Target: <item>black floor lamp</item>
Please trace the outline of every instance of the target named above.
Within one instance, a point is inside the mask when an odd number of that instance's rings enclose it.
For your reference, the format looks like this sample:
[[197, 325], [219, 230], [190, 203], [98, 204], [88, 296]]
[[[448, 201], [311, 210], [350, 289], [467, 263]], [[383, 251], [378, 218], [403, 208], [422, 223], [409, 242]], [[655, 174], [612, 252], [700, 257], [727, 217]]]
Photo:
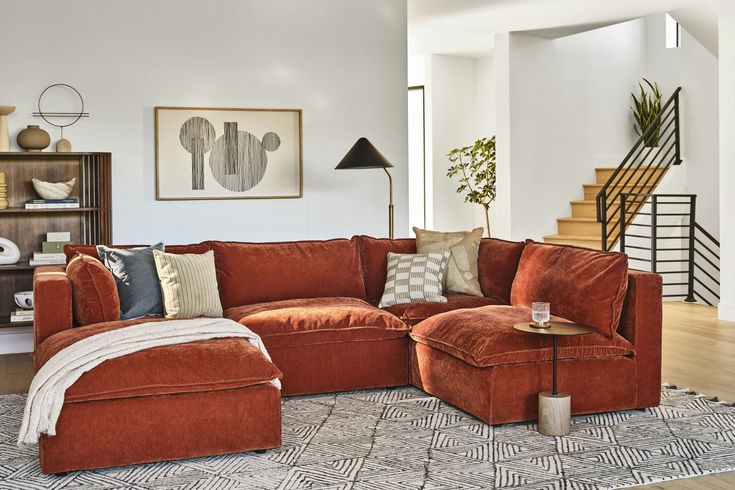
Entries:
[[393, 199], [392, 178], [387, 169], [393, 166], [367, 138], [361, 136], [334, 169], [369, 169], [382, 168], [388, 176], [389, 182], [389, 203], [388, 207], [389, 213], [389, 238], [394, 239], [394, 210]]

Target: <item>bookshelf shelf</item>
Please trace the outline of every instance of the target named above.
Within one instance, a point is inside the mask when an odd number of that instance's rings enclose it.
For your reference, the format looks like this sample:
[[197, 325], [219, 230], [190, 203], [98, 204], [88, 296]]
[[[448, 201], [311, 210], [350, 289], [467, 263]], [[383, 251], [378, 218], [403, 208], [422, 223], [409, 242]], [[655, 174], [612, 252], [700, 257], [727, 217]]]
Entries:
[[[9, 207], [0, 211], [0, 237], [6, 238], [17, 244], [21, 251], [21, 261], [12, 265], [0, 265], [0, 328], [21, 327], [31, 326], [32, 322], [10, 323], [10, 313], [15, 311], [14, 292], [32, 290], [34, 271], [36, 267], [29, 264], [34, 252], [39, 252], [47, 232], [70, 232], [72, 243], [95, 244], [111, 244], [111, 153], [0, 152], [0, 171], [5, 172], [6, 177]], [[38, 199], [31, 182], [32, 178], [53, 182], [67, 181], [76, 177], [77, 183], [70, 197], [79, 199], [80, 208], [25, 209], [25, 203], [32, 199]]]
[[63, 208], [32, 209], [27, 209], [19, 207], [17, 208], [9, 208], [0, 210], [0, 214], [15, 214], [38, 213], [62, 213], [87, 212], [102, 211], [104, 208], [96, 207]]

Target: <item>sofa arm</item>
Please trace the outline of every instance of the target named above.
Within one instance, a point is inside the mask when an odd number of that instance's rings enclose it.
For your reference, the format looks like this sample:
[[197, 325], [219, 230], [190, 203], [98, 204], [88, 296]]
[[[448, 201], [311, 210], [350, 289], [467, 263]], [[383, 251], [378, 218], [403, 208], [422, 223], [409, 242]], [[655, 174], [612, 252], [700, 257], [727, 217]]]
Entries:
[[657, 406], [660, 400], [661, 378], [662, 322], [662, 277], [654, 273], [630, 270], [628, 274], [628, 287], [623, 307], [618, 333], [628, 340], [634, 345], [638, 374], [638, 407]]
[[72, 288], [71, 283], [66, 274], [64, 266], [44, 266], [35, 269], [33, 283], [34, 305], [34, 350], [47, 338], [56, 333], [73, 327], [72, 304]]

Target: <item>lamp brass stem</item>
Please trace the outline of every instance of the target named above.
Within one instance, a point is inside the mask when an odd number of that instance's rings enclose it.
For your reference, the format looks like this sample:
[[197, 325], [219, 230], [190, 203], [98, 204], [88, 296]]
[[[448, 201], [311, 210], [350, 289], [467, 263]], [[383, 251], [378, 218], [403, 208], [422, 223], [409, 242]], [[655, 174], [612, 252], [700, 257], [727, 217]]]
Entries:
[[388, 177], [389, 183], [389, 204], [388, 208], [389, 214], [389, 238], [392, 239], [394, 238], [394, 214], [393, 191], [393, 186], [392, 177], [390, 173], [387, 168], [383, 168], [383, 169]]

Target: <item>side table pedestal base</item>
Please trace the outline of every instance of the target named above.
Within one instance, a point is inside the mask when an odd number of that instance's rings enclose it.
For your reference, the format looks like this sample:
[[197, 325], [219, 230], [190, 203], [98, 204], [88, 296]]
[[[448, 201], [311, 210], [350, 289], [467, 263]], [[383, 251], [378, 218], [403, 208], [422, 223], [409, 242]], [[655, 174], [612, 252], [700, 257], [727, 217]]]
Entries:
[[564, 436], [569, 435], [570, 431], [571, 415], [571, 396], [567, 393], [558, 393], [555, 395], [550, 392], [540, 392], [538, 396], [538, 429], [541, 434], [552, 436]]

